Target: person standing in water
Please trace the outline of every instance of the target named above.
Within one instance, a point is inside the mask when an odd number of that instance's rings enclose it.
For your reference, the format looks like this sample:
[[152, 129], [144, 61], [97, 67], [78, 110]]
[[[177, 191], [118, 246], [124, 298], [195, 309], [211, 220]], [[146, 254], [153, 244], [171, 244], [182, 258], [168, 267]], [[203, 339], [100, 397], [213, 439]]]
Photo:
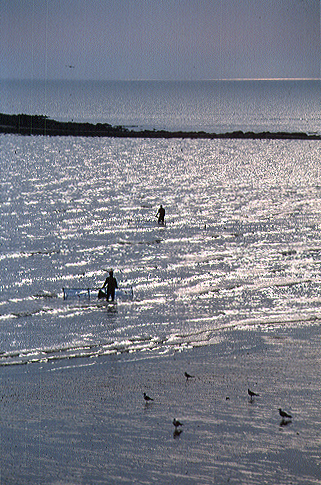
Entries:
[[163, 225], [164, 225], [165, 221], [164, 222], [165, 214], [165, 210], [161, 204], [160, 207], [157, 213], [158, 219], [158, 224]]
[[111, 270], [109, 271], [109, 275], [106, 279], [103, 286], [102, 285], [102, 289], [106, 287], [107, 285], [106, 300], [108, 301], [111, 296], [111, 301], [114, 301], [115, 297], [115, 291], [118, 287], [116, 278], [113, 275], [113, 270]]

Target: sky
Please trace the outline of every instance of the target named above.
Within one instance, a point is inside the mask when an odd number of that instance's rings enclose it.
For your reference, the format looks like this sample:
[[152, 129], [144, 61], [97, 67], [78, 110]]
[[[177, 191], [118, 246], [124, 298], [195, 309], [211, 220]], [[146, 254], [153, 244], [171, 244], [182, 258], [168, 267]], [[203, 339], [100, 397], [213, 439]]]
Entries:
[[290, 78], [320, 78], [320, 0], [0, 0], [0, 79], [155, 80], [263, 79]]

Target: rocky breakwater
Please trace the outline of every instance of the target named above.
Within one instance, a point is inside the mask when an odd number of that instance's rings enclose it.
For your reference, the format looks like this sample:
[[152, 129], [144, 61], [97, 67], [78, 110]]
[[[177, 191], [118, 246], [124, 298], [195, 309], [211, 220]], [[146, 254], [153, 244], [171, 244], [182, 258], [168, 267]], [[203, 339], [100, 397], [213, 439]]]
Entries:
[[13, 115], [0, 113], [0, 133], [7, 133], [25, 135], [60, 136], [111, 137], [144, 138], [175, 138], [224, 139], [297, 139], [320, 140], [321, 136], [317, 134], [310, 134], [302, 132], [250, 132], [236, 131], [224, 133], [209, 133], [201, 131], [195, 132], [157, 130], [143, 130], [139, 131], [131, 130], [121, 126], [113, 126], [106, 123], [99, 123], [95, 124], [72, 122], [62, 122], [51, 119], [43, 115], [29, 115], [23, 114]]

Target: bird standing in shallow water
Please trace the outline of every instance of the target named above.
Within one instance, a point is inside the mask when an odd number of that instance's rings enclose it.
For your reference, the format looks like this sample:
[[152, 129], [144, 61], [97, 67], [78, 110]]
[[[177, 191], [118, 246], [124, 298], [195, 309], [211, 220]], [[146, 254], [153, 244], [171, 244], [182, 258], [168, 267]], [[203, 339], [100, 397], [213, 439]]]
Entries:
[[279, 412], [280, 416], [284, 419], [286, 418], [288, 419], [292, 419], [292, 415], [291, 415], [284, 411], [280, 408], [279, 407]]
[[188, 379], [192, 378], [195, 378], [195, 376], [191, 375], [186, 372], [184, 373], [187, 381]]
[[259, 397], [259, 394], [258, 394], [254, 392], [249, 389], [248, 390], [248, 395], [250, 396], [250, 400], [252, 401], [254, 397]]
[[151, 399], [145, 392], [143, 394], [145, 402], [149, 402], [153, 401], [152, 397]]
[[177, 430], [177, 427], [182, 426], [183, 426], [183, 424], [175, 418], [173, 420], [173, 424]]
[[173, 435], [174, 439], [178, 437], [182, 433], [182, 429], [179, 429], [183, 424], [175, 418], [174, 417], [173, 422], [172, 422], [175, 428]]

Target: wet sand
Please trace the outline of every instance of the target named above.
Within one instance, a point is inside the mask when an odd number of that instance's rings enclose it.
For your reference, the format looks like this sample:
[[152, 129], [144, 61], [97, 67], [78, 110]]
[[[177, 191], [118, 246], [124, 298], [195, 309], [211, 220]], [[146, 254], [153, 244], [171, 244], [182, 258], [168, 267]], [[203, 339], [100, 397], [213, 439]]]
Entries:
[[[198, 484], [321, 484], [320, 349], [319, 327], [315, 326], [290, 329], [228, 331], [218, 335], [218, 344], [186, 350], [170, 355], [134, 354], [112, 355], [101, 358], [6, 367], [1, 367], [1, 451], [0, 484], [7, 484]], [[292, 420], [281, 421], [277, 408], [282, 408], [292, 415]], [[171, 420], [175, 417], [183, 423], [182, 432], [177, 434]], [[247, 392], [248, 388], [261, 395], [251, 400]], [[143, 400], [143, 391], [155, 400], [148, 403]], [[196, 377], [186, 380], [185, 371]]]

